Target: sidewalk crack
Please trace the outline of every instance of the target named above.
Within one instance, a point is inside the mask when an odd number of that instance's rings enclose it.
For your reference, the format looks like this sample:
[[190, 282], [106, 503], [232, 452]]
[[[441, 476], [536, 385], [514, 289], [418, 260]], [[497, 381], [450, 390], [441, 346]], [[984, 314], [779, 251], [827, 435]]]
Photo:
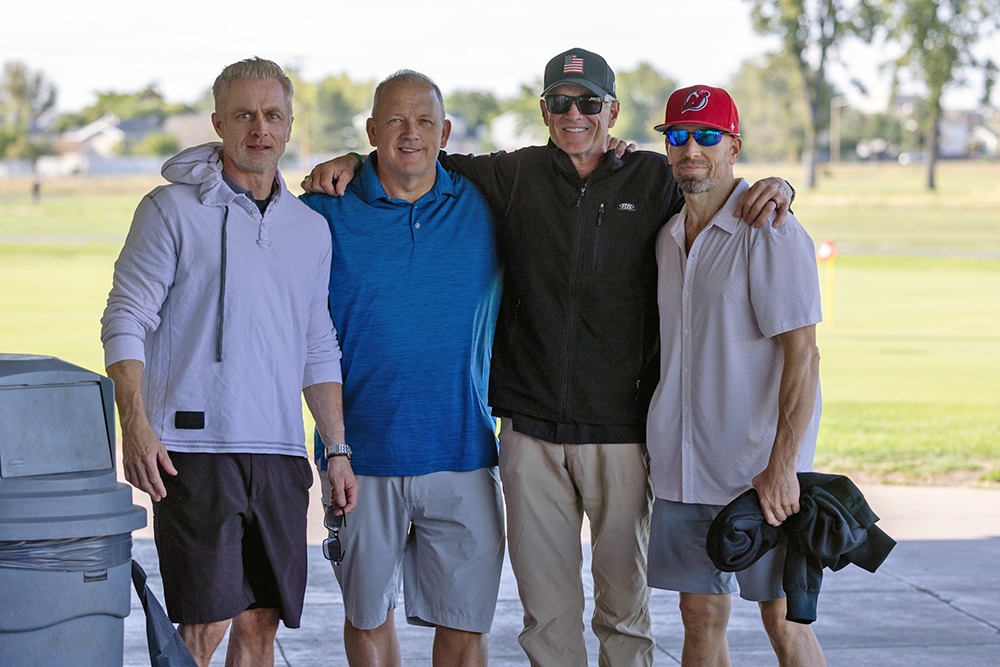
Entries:
[[887, 571], [882, 574], [905, 585], [918, 592], [929, 596], [960, 614], [989, 628], [1000, 635], [1000, 627], [954, 604], [937, 593], [929, 589], [920, 586], [899, 575]]
[[681, 664], [681, 660], [671, 653], [670, 651], [656, 643], [654, 646], [655, 651], [660, 653], [666, 656], [672, 660], [674, 664]]
[[285, 654], [283, 647], [279, 639], [275, 638], [275, 643], [284, 665], [287, 667], [293, 667]]

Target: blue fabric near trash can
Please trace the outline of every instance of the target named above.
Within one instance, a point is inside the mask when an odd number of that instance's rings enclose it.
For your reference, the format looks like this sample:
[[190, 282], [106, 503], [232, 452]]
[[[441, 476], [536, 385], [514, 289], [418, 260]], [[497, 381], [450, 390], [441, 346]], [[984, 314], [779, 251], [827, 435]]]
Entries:
[[132, 575], [133, 583], [146, 615], [147, 643], [152, 667], [199, 667], [161, 605], [147, 584], [145, 572], [138, 562], [132, 560]]

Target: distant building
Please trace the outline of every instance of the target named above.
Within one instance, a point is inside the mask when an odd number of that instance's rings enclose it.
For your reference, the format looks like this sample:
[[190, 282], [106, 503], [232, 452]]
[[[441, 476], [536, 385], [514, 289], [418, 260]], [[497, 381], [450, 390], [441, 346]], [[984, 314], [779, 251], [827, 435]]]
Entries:
[[64, 132], [58, 136], [55, 149], [62, 155], [77, 154], [82, 156], [97, 155], [109, 156], [115, 154], [116, 150], [125, 140], [125, 132], [119, 128], [120, 120], [114, 114], [108, 113], [99, 119], [80, 128]]
[[988, 127], [984, 124], [980, 124], [973, 128], [969, 136], [970, 157], [984, 157], [993, 159], [1000, 158], [1000, 135], [996, 132]]
[[973, 131], [982, 121], [982, 115], [973, 112], [944, 110], [939, 126], [939, 157], [946, 159], [959, 159], [969, 157]]
[[451, 133], [447, 147], [447, 152], [466, 154], [483, 152], [483, 145], [481, 133], [470, 128], [465, 118], [459, 115], [448, 113], [447, 116], [452, 125]]
[[141, 142], [151, 133], [163, 131], [163, 125], [155, 115], [124, 121], [112, 113], [107, 113], [99, 119], [83, 127], [64, 132], [57, 138], [56, 149], [61, 155], [74, 154], [89, 157], [95, 156], [110, 157], [128, 154], [131, 147]]
[[210, 110], [202, 112], [189, 112], [177, 114], [168, 117], [164, 120], [161, 131], [176, 138], [182, 150], [189, 147], [220, 140], [213, 127]]
[[[943, 159], [963, 159], [973, 157], [994, 157], [998, 156], [997, 141], [997, 133], [986, 125], [982, 114], [972, 111], [944, 110], [938, 128], [938, 156]], [[917, 129], [915, 111], [922, 102], [922, 98], [915, 96], [901, 96], [895, 99], [891, 110], [892, 116], [907, 124], [907, 128]]]
[[111, 112], [98, 119], [80, 128], [63, 132], [56, 138], [55, 149], [58, 155], [41, 157], [38, 161], [38, 170], [43, 175], [49, 177], [78, 174], [157, 174], [166, 158], [157, 156], [129, 156], [132, 148], [146, 139], [150, 134], [164, 132], [164, 125], [155, 114], [126, 121]]

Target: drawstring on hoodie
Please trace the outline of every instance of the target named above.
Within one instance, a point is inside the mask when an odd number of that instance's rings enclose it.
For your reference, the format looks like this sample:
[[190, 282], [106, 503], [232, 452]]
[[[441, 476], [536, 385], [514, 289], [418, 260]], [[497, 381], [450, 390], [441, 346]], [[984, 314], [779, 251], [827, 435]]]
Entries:
[[219, 303], [219, 310], [217, 336], [217, 362], [223, 362], [223, 340], [224, 330], [225, 308], [226, 275], [227, 271], [227, 228], [229, 209], [228, 203], [225, 208], [222, 229], [221, 246], [221, 273]]
[[[198, 197], [201, 205], [213, 207], [225, 207], [221, 233], [220, 281], [216, 349], [216, 363], [224, 361], [224, 346], [228, 251], [228, 219], [233, 201], [244, 208], [251, 219], [259, 222], [256, 244], [261, 250], [268, 250], [272, 244], [268, 232], [268, 221], [265, 216], [266, 210], [260, 212], [251, 192], [244, 196], [245, 189], [234, 182], [229, 183], [223, 169], [223, 157], [222, 144], [216, 142], [187, 149], [165, 163], [161, 173], [168, 182], [199, 186]], [[269, 203], [281, 193], [284, 183], [277, 173], [268, 199]]]

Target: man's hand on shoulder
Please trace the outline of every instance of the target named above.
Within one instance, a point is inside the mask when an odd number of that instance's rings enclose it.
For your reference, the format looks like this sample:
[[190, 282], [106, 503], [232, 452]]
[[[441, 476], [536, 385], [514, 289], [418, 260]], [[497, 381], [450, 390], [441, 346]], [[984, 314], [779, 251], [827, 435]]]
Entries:
[[614, 137], [609, 134], [606, 141], [606, 151], [614, 151], [616, 156], [620, 159], [624, 156], [626, 152], [631, 153], [635, 152], [639, 148], [634, 142], [626, 142], [625, 140]]
[[783, 224], [789, 211], [794, 192], [790, 186], [785, 180], [775, 177], [769, 177], [752, 184], [744, 196], [737, 213], [741, 218], [754, 227], [758, 228], [765, 224], [773, 212], [774, 216], [773, 227], [778, 228]]
[[348, 154], [317, 165], [301, 182], [301, 187], [308, 193], [321, 193], [333, 196], [340, 196], [345, 193], [348, 185], [354, 177], [356, 170], [363, 166], [363, 161], [357, 156], [353, 154]]
[[352, 469], [349, 461], [346, 456], [335, 456], [328, 459], [328, 467], [327, 471], [328, 479], [331, 485], [331, 505], [340, 508], [339, 514], [345, 514], [354, 510], [357, 504], [359, 486]]

